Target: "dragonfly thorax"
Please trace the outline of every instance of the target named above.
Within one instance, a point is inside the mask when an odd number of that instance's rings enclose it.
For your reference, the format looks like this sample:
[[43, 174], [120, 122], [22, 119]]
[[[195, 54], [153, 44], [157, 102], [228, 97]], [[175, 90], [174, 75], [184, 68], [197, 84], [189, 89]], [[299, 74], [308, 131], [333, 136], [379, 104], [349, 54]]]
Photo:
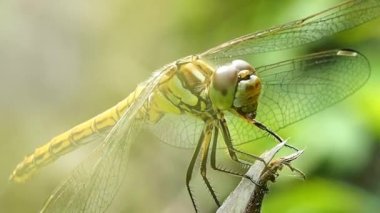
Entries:
[[257, 104], [261, 89], [261, 84], [260, 80], [256, 75], [255, 70], [250, 64], [245, 61], [241, 60], [235, 60], [231, 63], [227, 64], [220, 67], [216, 70], [213, 76], [209, 92], [210, 98], [215, 107], [221, 110], [227, 110], [232, 108], [240, 113], [245, 114], [255, 114], [257, 108]]

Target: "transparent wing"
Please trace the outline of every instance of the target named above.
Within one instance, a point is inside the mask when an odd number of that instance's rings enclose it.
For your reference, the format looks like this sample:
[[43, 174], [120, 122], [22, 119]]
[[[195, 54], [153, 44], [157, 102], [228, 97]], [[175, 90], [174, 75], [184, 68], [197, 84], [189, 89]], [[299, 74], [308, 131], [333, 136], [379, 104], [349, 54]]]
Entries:
[[[163, 142], [175, 147], [190, 149], [195, 148], [198, 143], [201, 134], [205, 124], [204, 121], [197, 117], [186, 114], [179, 115], [173, 114], [167, 114], [162, 117], [158, 123], [149, 126], [149, 130], [153, 133]], [[220, 133], [219, 138], [220, 143], [217, 144], [218, 148], [226, 148], [226, 146], [222, 139], [222, 135]], [[226, 112], [233, 120], [236, 116], [228, 112]], [[239, 118], [237, 122], [242, 122]], [[238, 128], [234, 130], [239, 130]]]
[[341, 31], [349, 29], [359, 25], [377, 17], [380, 15], [380, 0], [352, 0], [308, 17], [279, 26], [274, 27], [266, 30], [246, 35], [229, 41], [200, 54], [201, 57], [217, 63], [221, 61], [243, 55], [263, 53], [273, 51], [281, 50], [298, 46], [315, 41]]
[[[359, 89], [366, 81], [370, 74], [370, 69], [369, 64], [366, 58], [357, 52], [349, 50], [330, 50], [272, 64], [256, 68], [257, 73], [262, 83], [262, 94], [260, 97], [257, 112], [257, 120], [263, 123], [273, 130], [278, 130], [320, 111], [344, 99]], [[201, 132], [203, 123], [201, 119], [188, 115], [181, 115], [167, 114], [156, 124], [150, 127], [151, 131], [161, 140], [171, 145], [184, 148], [193, 148], [197, 145], [197, 140]], [[225, 116], [230, 132], [233, 143], [237, 145], [249, 142], [268, 135], [232, 112], [225, 112]], [[224, 143], [218, 143], [218, 148], [225, 148]]]
[[103, 142], [79, 167], [75, 169], [71, 175], [49, 198], [41, 212], [103, 212], [108, 208], [117, 192], [125, 173], [129, 148], [139, 132], [139, 130], [143, 123], [143, 120], [136, 119], [139, 109], [149, 100], [149, 96], [152, 92], [158, 83], [160, 76], [165, 74], [168, 69], [164, 69], [158, 74], [154, 75], [151, 79], [146, 82], [146, 86], [144, 90], [131, 106], [126, 111], [122, 117], [112, 129]]
[[[362, 55], [356, 52], [349, 50], [331, 50], [305, 56], [297, 59], [288, 60], [257, 68], [257, 74], [260, 78], [262, 82], [263, 88], [262, 94], [259, 100], [256, 119], [264, 124], [272, 130], [278, 130], [320, 111], [344, 99], [359, 89], [368, 80], [370, 73], [370, 68], [368, 60]], [[229, 112], [226, 116], [235, 145], [251, 141], [264, 136], [264, 131], [257, 131], [257, 128], [236, 116]]]
[[179, 115], [173, 114], [165, 114], [159, 121], [159, 122], [153, 125], [149, 125], [149, 130], [153, 133], [162, 141], [170, 145], [183, 148], [192, 148], [196, 146], [204, 126], [204, 122], [200, 119], [190, 115], [186, 114]]

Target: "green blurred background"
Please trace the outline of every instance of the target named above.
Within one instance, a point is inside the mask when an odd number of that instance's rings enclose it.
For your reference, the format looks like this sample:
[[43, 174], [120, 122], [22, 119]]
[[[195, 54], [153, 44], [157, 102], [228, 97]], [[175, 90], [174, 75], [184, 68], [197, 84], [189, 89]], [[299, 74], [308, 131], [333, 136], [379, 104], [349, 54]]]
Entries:
[[[7, 178], [18, 162], [27, 154], [57, 134], [111, 106], [128, 95], [138, 83], [148, 78], [152, 71], [167, 63], [183, 56], [201, 52], [231, 38], [309, 15], [342, 1], [321, 0], [317, 1], [291, 0], [287, 1], [247, 0], [234, 1], [202, 0], [187, 1], [169, 0], [144, 0], [140, 1], [118, 0], [47, 1], [9, 0], [0, 2], [0, 119], [0, 212], [36, 212], [54, 189], [89, 152], [96, 144], [90, 145], [63, 158], [45, 169], [25, 184], [10, 183]], [[285, 171], [276, 184], [272, 185], [263, 205], [264, 212], [379, 212], [380, 203], [380, 20], [376, 20], [359, 27], [306, 47], [305, 51], [344, 48], [356, 49], [368, 57], [372, 67], [372, 75], [368, 83], [358, 92], [343, 102], [284, 130], [279, 133], [297, 147], [306, 149], [304, 154], [294, 165], [306, 173], [308, 178], [304, 181], [296, 175]], [[177, 149], [158, 142], [153, 135], [145, 132], [132, 148], [130, 167], [126, 182], [109, 212], [193, 212], [190, 200], [185, 189], [185, 171], [191, 156], [191, 150]], [[216, 206], [197, 177], [193, 185], [202, 212], [215, 212]], [[223, 198], [239, 179], [218, 175], [214, 179], [219, 197]], [[252, 149], [248, 144], [243, 149]]]

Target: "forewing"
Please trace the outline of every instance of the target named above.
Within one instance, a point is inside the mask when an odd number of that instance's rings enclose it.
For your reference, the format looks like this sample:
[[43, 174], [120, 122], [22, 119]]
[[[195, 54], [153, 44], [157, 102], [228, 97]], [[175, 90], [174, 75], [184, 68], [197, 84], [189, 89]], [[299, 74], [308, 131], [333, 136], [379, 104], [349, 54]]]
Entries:
[[164, 69], [146, 82], [146, 86], [134, 103], [129, 107], [109, 133], [102, 144], [100, 144], [92, 154], [77, 168], [73, 172], [67, 180], [60, 186], [56, 190], [47, 201], [41, 212], [103, 212], [108, 208], [117, 192], [125, 174], [129, 148], [139, 132], [144, 120], [136, 119], [136, 115], [141, 107], [149, 101], [149, 96], [152, 92], [158, 83], [160, 77], [168, 70]]
[[217, 64], [221, 61], [243, 55], [249, 55], [274, 51], [281, 50], [298, 46], [315, 41], [341, 31], [349, 29], [364, 23], [379, 16], [380, 16], [380, 0], [352, 0], [329, 9], [302, 19], [278, 26], [262, 31], [246, 35], [229, 41], [200, 54], [201, 57], [213, 62]]
[[[367, 59], [359, 53], [349, 50], [332, 50], [309, 55], [296, 59], [289, 60], [257, 68], [257, 74], [261, 80], [262, 84], [262, 94], [259, 99], [256, 119], [264, 124], [269, 128], [273, 130], [278, 130], [320, 111], [344, 99], [359, 89], [367, 80], [370, 74], [370, 67]], [[251, 141], [264, 136], [263, 131], [257, 131], [257, 128], [240, 118], [230, 113], [226, 115], [229, 123], [231, 133], [235, 144], [239, 144]]]

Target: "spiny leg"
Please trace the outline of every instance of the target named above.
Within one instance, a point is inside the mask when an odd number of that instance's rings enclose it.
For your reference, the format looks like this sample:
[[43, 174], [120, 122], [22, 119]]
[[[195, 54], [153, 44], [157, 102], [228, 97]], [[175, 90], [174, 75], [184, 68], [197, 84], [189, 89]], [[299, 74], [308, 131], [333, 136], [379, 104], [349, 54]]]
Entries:
[[224, 141], [227, 147], [229, 153], [232, 159], [240, 163], [244, 164], [248, 165], [247, 164], [242, 162], [237, 158], [236, 153], [238, 153], [249, 157], [262, 162], [267, 166], [267, 164], [263, 159], [259, 157], [242, 151], [238, 150], [233, 146], [232, 141], [228, 128], [226, 121], [223, 117], [222, 119], [220, 119], [219, 125], [221, 129]]
[[204, 127], [193, 155], [188, 167], [186, 177], [186, 186], [191, 199], [191, 200], [196, 212], [198, 211], [193, 194], [190, 188], [190, 183], [195, 163], [197, 159], [199, 153], [202, 149], [201, 162], [201, 175], [213, 198], [218, 206], [220, 206], [220, 203], [217, 198], [214, 191], [211, 186], [206, 176], [206, 167], [208, 151], [212, 133], [212, 127], [213, 127], [211, 123], [207, 123]]
[[[251, 120], [252, 124], [253, 124], [260, 129], [263, 130], [271, 135], [280, 143], [282, 143], [284, 140], [277, 134], [271, 130], [263, 124], [258, 121], [254, 119]], [[296, 151], [300, 151], [298, 149], [290, 145], [286, 144], [285, 145], [285, 146]]]
[[[261, 158], [241, 151], [234, 148], [232, 144], [232, 140], [230, 136], [228, 128], [224, 119], [223, 119], [221, 120], [220, 121], [220, 125], [219, 125], [222, 130], [224, 141], [228, 149], [231, 158], [239, 163], [246, 165], [248, 165], [248, 164], [241, 162], [237, 157], [235, 152], [246, 155], [246, 156], [259, 160], [264, 163], [267, 168], [267, 163]], [[211, 157], [210, 164], [211, 162], [211, 167], [216, 170], [219, 171], [233, 175], [246, 178], [250, 180], [251, 182], [257, 186], [261, 185], [257, 183], [248, 176], [245, 174], [238, 174], [240, 173], [224, 170], [226, 169], [218, 168], [216, 165], [216, 154], [218, 135], [218, 130], [216, 127], [214, 134], [212, 149], [211, 153]]]
[[192, 174], [196, 160], [201, 148], [205, 135], [205, 131], [206, 125], [203, 129], [197, 145], [195, 149], [191, 160], [188, 167], [186, 175], [186, 186], [191, 200], [196, 212], [198, 212], [198, 210], [192, 192], [190, 188], [190, 183], [192, 176]]
[[220, 206], [220, 203], [208, 179], [207, 178], [206, 174], [208, 153], [209, 151], [210, 141], [211, 143], [212, 130], [213, 126], [212, 125], [208, 125], [205, 130], [206, 131], [205, 135], [204, 140], [202, 143], [201, 152], [201, 161], [200, 172], [203, 179], [215, 202], [216, 202], [217, 206]]
[[236, 176], [240, 177], [244, 177], [244, 175], [237, 172], [231, 171], [221, 168], [219, 168], [216, 164], [216, 155], [217, 143], [219, 132], [218, 128], [215, 128], [214, 131], [212, 144], [211, 153], [210, 164], [212, 169], [225, 173]]

